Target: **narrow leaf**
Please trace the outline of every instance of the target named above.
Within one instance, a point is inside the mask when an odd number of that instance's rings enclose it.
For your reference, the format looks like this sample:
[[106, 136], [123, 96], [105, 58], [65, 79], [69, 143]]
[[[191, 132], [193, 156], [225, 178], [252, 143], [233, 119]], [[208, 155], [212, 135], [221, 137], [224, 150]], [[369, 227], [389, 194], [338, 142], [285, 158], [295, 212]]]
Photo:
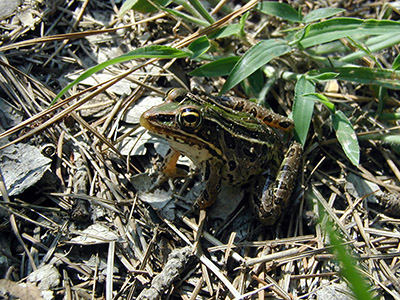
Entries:
[[189, 50], [193, 52], [191, 59], [194, 59], [203, 54], [210, 48], [210, 43], [207, 37], [206, 36], [202, 36], [191, 43], [188, 47]]
[[211, 24], [215, 22], [213, 18], [207, 11], [203, 6], [198, 0], [189, 0], [189, 1], [199, 14], [206, 20]]
[[392, 67], [394, 70], [398, 70], [400, 66], [400, 54], [398, 55], [397, 55], [393, 62]]
[[240, 33], [240, 25], [238, 24], [230, 24], [230, 25], [220, 28], [208, 35], [209, 39], [215, 39], [222, 38]]
[[360, 271], [356, 268], [357, 262], [349, 247], [344, 245], [344, 240], [338, 235], [337, 231], [333, 228], [333, 224], [329, 221], [326, 225], [327, 232], [330, 240], [331, 245], [333, 245], [332, 251], [335, 255], [337, 259], [340, 263], [340, 272], [342, 276], [346, 279], [354, 295], [354, 299], [370, 300], [374, 299], [369, 291], [371, 282], [366, 282], [366, 279], [362, 275]]
[[204, 65], [190, 72], [189, 75], [193, 76], [204, 77], [209, 77], [226, 76], [230, 74], [234, 66], [238, 61], [241, 58], [237, 56], [232, 56], [234, 57], [226, 57]]
[[337, 79], [338, 73], [330, 72], [326, 72], [324, 73], [320, 73], [313, 75], [307, 75], [307, 79], [312, 80], [316, 80], [321, 81]]
[[162, 10], [163, 10], [188, 22], [189, 22], [200, 25], [205, 27], [209, 25], [209, 23], [208, 22], [203, 20], [189, 15], [176, 10], [167, 8], [163, 8]]
[[336, 111], [336, 113], [331, 115], [332, 119], [332, 124], [334, 129], [336, 133], [336, 136], [344, 151], [346, 155], [352, 163], [353, 165], [358, 166], [359, 162], [360, 155], [360, 151], [358, 142], [357, 137], [355, 133], [351, 123], [342, 111]]
[[317, 101], [323, 104], [328, 108], [332, 115], [333, 114], [334, 114], [336, 110], [334, 104], [325, 96], [321, 94], [317, 93], [311, 93], [307, 94], [304, 94], [303, 97], [306, 97], [311, 100]]
[[337, 80], [341, 80], [365, 84], [372, 84], [377, 86], [381, 86], [390, 89], [400, 90], [400, 71], [389, 69], [376, 69], [364, 67], [351, 66], [351, 67], [324, 68], [317, 70], [309, 71], [309, 75], [315, 78], [316, 75], [320, 75], [326, 73], [336, 73], [335, 78]]
[[293, 118], [295, 125], [295, 135], [297, 139], [304, 147], [307, 136], [313, 112], [314, 105], [314, 101], [310, 99], [303, 95], [315, 92], [315, 84], [302, 76], [297, 82], [295, 87], [295, 91], [293, 107]]
[[291, 49], [284, 40], [263, 40], [258, 43], [249, 49], [240, 59], [234, 67], [232, 71], [224, 85], [221, 90], [220, 94], [224, 93], [235, 86], [254, 72], [274, 58], [285, 54], [291, 51]]
[[[149, 2], [146, 0], [128, 0], [123, 3], [123, 4], [119, 12], [119, 17], [123, 16], [127, 12], [131, 9], [143, 13], [148, 13], [157, 11], [158, 9]], [[153, 2], [162, 6], [165, 6], [171, 1], [167, 0], [152, 0], [155, 1]]]
[[276, 2], [270, 1], [263, 1], [257, 5], [257, 9], [264, 14], [273, 15], [289, 21], [296, 22], [301, 22], [301, 16], [298, 11], [293, 8], [287, 4], [283, 3]]
[[313, 24], [305, 28], [306, 32], [300, 32], [295, 36], [301, 41], [298, 41], [300, 47], [306, 48], [332, 41], [349, 36], [362, 34], [373, 35], [380, 35], [389, 33], [393, 35], [397, 35], [400, 34], [400, 22], [396, 21], [370, 19], [364, 20], [353, 18], [336, 18]]
[[73, 86], [97, 72], [98, 72], [111, 65], [139, 58], [158, 58], [163, 59], [180, 58], [187, 57], [191, 55], [191, 53], [174, 48], [166, 46], [148, 46], [150, 47], [139, 48], [120, 56], [102, 63], [90, 68], [82, 74], [76, 79], [59, 92], [51, 104], [52, 105]]
[[312, 11], [308, 14], [305, 16], [304, 16], [302, 21], [305, 23], [310, 23], [324, 18], [328, 18], [335, 15], [340, 13], [346, 11], [345, 9], [337, 8], [333, 8], [327, 7], [329, 8], [320, 8]]

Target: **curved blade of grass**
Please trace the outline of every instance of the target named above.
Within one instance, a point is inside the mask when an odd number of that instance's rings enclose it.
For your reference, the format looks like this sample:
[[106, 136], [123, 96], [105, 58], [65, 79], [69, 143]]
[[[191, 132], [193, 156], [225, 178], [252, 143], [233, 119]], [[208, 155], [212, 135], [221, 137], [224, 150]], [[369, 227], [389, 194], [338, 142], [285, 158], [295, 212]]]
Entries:
[[320, 102], [326, 106], [332, 115], [333, 114], [334, 114], [336, 110], [334, 103], [333, 103], [325, 96], [321, 94], [317, 93], [307, 93], [309, 94], [304, 94], [303, 97], [307, 97], [308, 99]]
[[295, 91], [293, 107], [293, 118], [295, 125], [295, 135], [297, 139], [304, 147], [307, 136], [313, 112], [314, 105], [314, 101], [310, 99], [303, 95], [315, 92], [315, 84], [302, 76], [297, 82], [295, 87]]
[[139, 58], [158, 58], [162, 59], [181, 58], [190, 56], [192, 52], [189, 52], [166, 46], [148, 46], [150, 47], [139, 48], [120, 56], [102, 63], [90, 68], [82, 74], [76, 79], [59, 92], [51, 104], [52, 105], [73, 86], [85, 79], [111, 65]]
[[208, 22], [203, 20], [175, 10], [167, 8], [159, 8], [167, 12], [184, 20], [201, 26], [206, 27], [210, 25]]
[[353, 67], [321, 68], [323, 69], [315, 70], [309, 72], [309, 76], [315, 76], [319, 74], [328, 73], [336, 73], [335, 79], [340, 80], [353, 82], [365, 84], [371, 84], [384, 87], [391, 89], [400, 90], [400, 71], [389, 69], [372, 69], [374, 68], [359, 67], [355, 66]]
[[393, 69], [398, 70], [400, 67], [400, 54], [398, 55], [397, 55], [393, 62], [392, 67]]
[[353, 18], [336, 18], [313, 24], [305, 28], [305, 33], [303, 36], [303, 30], [296, 35], [299, 40], [295, 40], [301, 48], [306, 48], [332, 41], [349, 36], [362, 34], [373, 35], [391, 34], [396, 35], [400, 34], [400, 22], [395, 21], [370, 19], [364, 20]]
[[220, 92], [220, 95], [224, 93], [235, 86], [254, 72], [274, 58], [286, 54], [292, 50], [284, 40], [263, 40], [258, 43], [249, 49], [240, 59], [234, 67], [231, 72]]
[[206, 20], [211, 24], [215, 22], [215, 21], [213, 18], [207, 11], [203, 6], [198, 0], [189, 0], [189, 1], [199, 14]]
[[249, 11], [247, 11], [247, 12], [243, 14], [240, 18], [239, 23], [240, 31], [239, 33], [241, 37], [245, 37], [246, 33], [245, 32], [246, 19], [247, 20], [249, 15]]
[[359, 270], [357, 269], [356, 265], [357, 263], [355, 258], [354, 260], [354, 255], [351, 255], [349, 247], [346, 247], [342, 239], [334, 228], [332, 223], [328, 222], [326, 225], [326, 229], [331, 243], [334, 247], [332, 252], [334, 253], [338, 261], [341, 262], [340, 267], [340, 271], [341, 275], [346, 279], [354, 295], [355, 300], [356, 299], [370, 300], [374, 299], [369, 291], [370, 290], [369, 286]]
[[357, 137], [355, 133], [351, 123], [342, 111], [337, 111], [331, 115], [332, 119], [332, 124], [335, 131], [336, 132], [336, 136], [344, 151], [346, 155], [352, 163], [353, 165], [358, 166], [359, 162], [360, 155], [360, 151]]
[[310, 23], [324, 18], [328, 18], [335, 15], [347, 10], [339, 8], [332, 8], [328, 7], [326, 8], [321, 8], [311, 11], [310, 13], [303, 17], [302, 22], [306, 23]]
[[[139, 12], [144, 13], [154, 12], [158, 10], [157, 7], [154, 6], [146, 0], [128, 0], [123, 3], [123, 4], [118, 14], [119, 17], [122, 17], [127, 12], [131, 9], [132, 9]], [[162, 6], [166, 6], [170, 1], [171, 0], [152, 0], [155, 1], [153, 2]]]
[[210, 47], [210, 43], [207, 37], [206, 36], [202, 36], [191, 43], [187, 48], [194, 53], [191, 55], [191, 59], [194, 59], [205, 53]]
[[257, 5], [257, 9], [264, 14], [273, 15], [289, 21], [296, 22], [301, 22], [302, 18], [301, 13], [296, 10], [287, 4], [283, 3], [276, 2], [270, 1], [263, 1]]
[[189, 73], [188, 74], [192, 76], [203, 77], [210, 77], [225, 76], [229, 75], [233, 68], [235, 64], [239, 61], [240, 57], [236, 56], [231, 56], [233, 57], [225, 57], [204, 65], [198, 68], [197, 68]]
[[316, 75], [307, 74], [306, 78], [310, 80], [324, 81], [328, 80], [332, 80], [337, 78], [338, 74], [333, 72], [324, 72], [326, 73], [314, 74]]
[[260, 93], [262, 90], [265, 84], [264, 83], [264, 78], [265, 80], [264, 73], [259, 69], [258, 69], [248, 77], [239, 84], [242, 88], [245, 94], [251, 98], [259, 98]]
[[240, 32], [240, 25], [238, 24], [231, 24], [224, 27], [220, 28], [208, 35], [209, 39], [216, 39], [226, 37], [232, 35], [239, 34]]

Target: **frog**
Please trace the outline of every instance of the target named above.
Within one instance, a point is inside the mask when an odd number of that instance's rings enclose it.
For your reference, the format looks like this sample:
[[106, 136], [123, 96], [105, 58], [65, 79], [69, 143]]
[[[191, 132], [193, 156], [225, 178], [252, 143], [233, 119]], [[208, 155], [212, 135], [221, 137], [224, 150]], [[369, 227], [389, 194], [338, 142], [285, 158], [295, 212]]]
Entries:
[[172, 150], [167, 156], [162, 168], [163, 174], [168, 177], [176, 175], [176, 164], [180, 155], [186, 155], [196, 166], [200, 168], [205, 186], [196, 200], [196, 208], [207, 209], [215, 202], [223, 184], [230, 186], [237, 186], [258, 191], [253, 193], [247, 193], [258, 219], [267, 226], [273, 226], [279, 219], [288, 206], [289, 200], [294, 189], [301, 162], [303, 149], [300, 143], [290, 140], [294, 125], [293, 120], [287, 117], [283, 116], [243, 98], [228, 96], [215, 96], [193, 92], [180, 88], [175, 88], [167, 92], [164, 102], [147, 110], [141, 115], [140, 124], [149, 131], [167, 140]]

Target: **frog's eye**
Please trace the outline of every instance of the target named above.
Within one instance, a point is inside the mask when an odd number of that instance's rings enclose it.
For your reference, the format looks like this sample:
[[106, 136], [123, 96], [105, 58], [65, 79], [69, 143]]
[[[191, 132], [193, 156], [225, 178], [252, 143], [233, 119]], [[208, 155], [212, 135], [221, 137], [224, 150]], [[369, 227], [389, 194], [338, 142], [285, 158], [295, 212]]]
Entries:
[[177, 117], [177, 122], [180, 127], [184, 130], [190, 132], [195, 131], [201, 124], [203, 119], [202, 116], [201, 112], [197, 109], [193, 107], [186, 107], [181, 109]]
[[170, 90], [169, 90], [166, 95], [166, 100], [167, 102], [171, 101], [178, 102], [182, 101], [184, 99], [188, 92], [187, 90], [180, 88], [174, 88]]

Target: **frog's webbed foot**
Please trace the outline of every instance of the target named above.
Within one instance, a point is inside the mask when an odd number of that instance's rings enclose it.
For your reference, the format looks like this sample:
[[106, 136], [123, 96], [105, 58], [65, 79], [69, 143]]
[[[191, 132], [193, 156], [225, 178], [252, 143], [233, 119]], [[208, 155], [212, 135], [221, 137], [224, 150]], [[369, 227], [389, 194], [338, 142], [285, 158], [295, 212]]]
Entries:
[[262, 222], [267, 225], [273, 225], [280, 218], [282, 211], [288, 206], [288, 202], [294, 188], [302, 154], [302, 147], [298, 142], [294, 142], [287, 151], [278, 171], [275, 181], [270, 184], [266, 190], [264, 190], [261, 200], [261, 204], [259, 208], [259, 217]]

